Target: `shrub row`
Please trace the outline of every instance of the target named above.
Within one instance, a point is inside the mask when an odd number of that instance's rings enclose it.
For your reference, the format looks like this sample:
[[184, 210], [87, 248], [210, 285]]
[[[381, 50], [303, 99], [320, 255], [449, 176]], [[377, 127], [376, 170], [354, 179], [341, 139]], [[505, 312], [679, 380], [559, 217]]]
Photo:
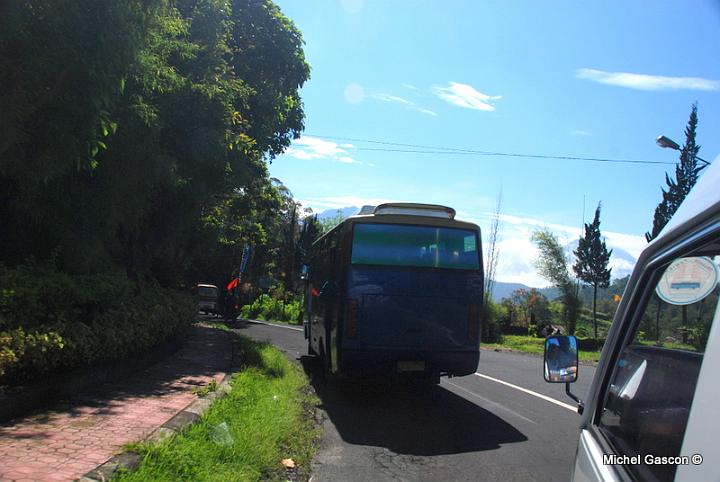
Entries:
[[296, 299], [282, 300], [263, 293], [253, 303], [243, 306], [241, 310], [241, 316], [245, 318], [288, 322], [293, 323], [301, 323], [302, 317], [302, 302]]
[[47, 269], [24, 268], [13, 270], [0, 267], [0, 385], [17, 385], [60, 371], [88, 365], [102, 360], [122, 358], [136, 351], [146, 350], [176, 334], [194, 320], [196, 306], [191, 297], [150, 284], [137, 289], [122, 274], [107, 274], [88, 276], [72, 276]]

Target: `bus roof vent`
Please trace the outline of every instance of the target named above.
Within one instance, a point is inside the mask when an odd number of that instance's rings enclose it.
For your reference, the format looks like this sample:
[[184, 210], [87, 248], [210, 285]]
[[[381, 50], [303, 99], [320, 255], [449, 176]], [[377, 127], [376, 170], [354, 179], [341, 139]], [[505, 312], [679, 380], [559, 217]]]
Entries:
[[456, 213], [454, 209], [446, 206], [429, 204], [403, 203], [385, 203], [376, 207], [373, 212], [376, 215], [387, 215], [391, 214], [398, 215], [408, 215], [454, 219]]
[[369, 215], [373, 214], [376, 207], [377, 206], [368, 205], [364, 205], [357, 214], [360, 215]]

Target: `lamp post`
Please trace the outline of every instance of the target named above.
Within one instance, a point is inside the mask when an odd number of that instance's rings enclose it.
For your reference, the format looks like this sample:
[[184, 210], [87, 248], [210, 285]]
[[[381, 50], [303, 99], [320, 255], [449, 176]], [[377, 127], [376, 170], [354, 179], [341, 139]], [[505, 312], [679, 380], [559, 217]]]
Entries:
[[[656, 141], [657, 145], [663, 148], [669, 148], [674, 150], [681, 151], [682, 149], [680, 145], [671, 139], [663, 135], [657, 137]], [[695, 156], [695, 159], [700, 161], [704, 163], [700, 169], [704, 168], [710, 164], [709, 162], [703, 159], [698, 156]]]

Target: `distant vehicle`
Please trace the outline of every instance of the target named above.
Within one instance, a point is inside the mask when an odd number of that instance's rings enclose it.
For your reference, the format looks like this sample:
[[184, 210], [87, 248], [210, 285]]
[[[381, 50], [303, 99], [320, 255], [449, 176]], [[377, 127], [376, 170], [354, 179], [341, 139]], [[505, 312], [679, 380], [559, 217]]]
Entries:
[[218, 287], [211, 284], [197, 284], [196, 287], [198, 298], [198, 308], [200, 312], [207, 314], [219, 315], [220, 313], [218, 299]]
[[[578, 376], [577, 345], [574, 337], [551, 337], [546, 340], [545, 379], [551, 382], [566, 382], [566, 392], [578, 402], [578, 411], [583, 415], [573, 481], [609, 481], [632, 480], [667, 481], [699, 481], [720, 480], [720, 458], [718, 454], [717, 435], [720, 431], [718, 371], [720, 367], [720, 192], [720, 163], [716, 162], [709, 167], [658, 237], [644, 249], [627, 285], [608, 336], [586, 401], [582, 401], [570, 392], [570, 385]], [[662, 325], [685, 333], [686, 343], [656, 335]], [[550, 353], [560, 350], [563, 356]]]
[[309, 269], [302, 270], [307, 284], [305, 331], [309, 353], [318, 355], [327, 374], [395, 374], [438, 383], [440, 376], [459, 376], [475, 373], [479, 358], [479, 338], [483, 298], [483, 271], [480, 230], [476, 224], [455, 220], [455, 211], [449, 207], [424, 204], [395, 203], [363, 208], [359, 214], [346, 219], [313, 244]]

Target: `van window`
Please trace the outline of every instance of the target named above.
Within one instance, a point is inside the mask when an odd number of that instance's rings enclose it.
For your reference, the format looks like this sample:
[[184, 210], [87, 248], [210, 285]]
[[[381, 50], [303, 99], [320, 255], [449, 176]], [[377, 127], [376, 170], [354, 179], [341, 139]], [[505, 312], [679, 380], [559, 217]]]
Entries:
[[[634, 328], [615, 365], [605, 396], [599, 427], [618, 454], [644, 457], [648, 454], [662, 457], [666, 456], [693, 455], [680, 453], [705, 348], [711, 326], [718, 316], [718, 245], [716, 243], [685, 257], [677, 259], [662, 268], [654, 277], [657, 282]], [[625, 466], [639, 480], [673, 481], [677, 465], [642, 464]]]

